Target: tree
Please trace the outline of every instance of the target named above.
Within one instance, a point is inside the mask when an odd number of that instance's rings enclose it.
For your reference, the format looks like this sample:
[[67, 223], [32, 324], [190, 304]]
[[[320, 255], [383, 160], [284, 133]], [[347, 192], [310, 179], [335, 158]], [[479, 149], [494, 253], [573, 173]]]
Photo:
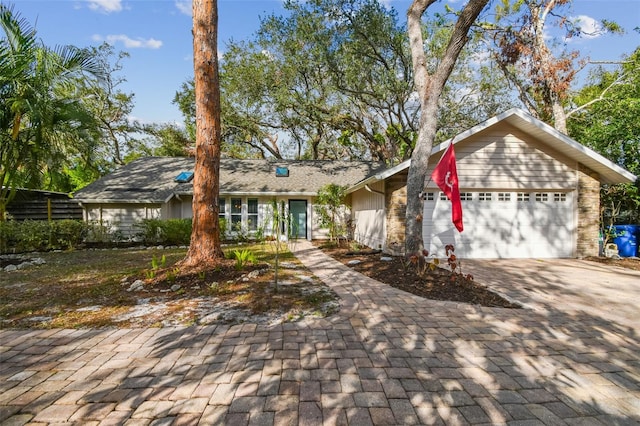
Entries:
[[4, 216], [4, 208], [10, 197], [11, 189], [19, 185], [34, 188], [53, 187], [70, 151], [82, 148], [74, 145], [83, 143], [95, 127], [93, 118], [76, 96], [75, 83], [78, 78], [94, 78], [103, 76], [102, 70], [90, 51], [72, 46], [64, 46], [51, 49], [43, 45], [37, 37], [35, 30], [10, 7], [0, 4], [0, 25], [5, 35], [0, 42], [0, 221]]
[[[640, 47], [625, 59], [611, 72], [600, 67], [592, 72], [589, 84], [585, 85], [571, 100], [571, 104], [580, 105], [569, 117], [568, 123], [569, 133], [572, 137], [619, 165], [625, 168], [636, 175], [640, 175], [640, 123], [638, 119], [640, 111]], [[640, 181], [633, 184], [624, 184], [602, 187], [602, 206], [606, 209], [605, 216], [610, 216], [612, 210], [620, 210], [617, 220], [623, 223], [640, 223]]]
[[133, 135], [141, 130], [141, 126], [129, 119], [134, 106], [134, 94], [124, 92], [119, 88], [126, 80], [116, 74], [123, 69], [122, 60], [129, 56], [124, 52], [115, 52], [113, 46], [104, 43], [98, 47], [91, 47], [92, 55], [104, 71], [104, 78], [99, 81], [83, 80], [78, 82], [81, 97], [85, 105], [96, 119], [99, 131], [101, 160], [106, 161], [116, 166], [125, 164], [125, 158], [127, 154], [139, 148], [139, 142]]
[[431, 66], [436, 61], [428, 61], [425, 53], [422, 23], [422, 17], [425, 12], [436, 0], [414, 0], [408, 10], [408, 32], [412, 58], [414, 83], [420, 104], [420, 122], [417, 141], [411, 159], [411, 163], [408, 171], [405, 240], [405, 255], [421, 253], [424, 247], [422, 231], [422, 219], [424, 204], [421, 195], [424, 189], [429, 159], [437, 131], [438, 103], [446, 83], [467, 40], [470, 29], [489, 0], [469, 0], [460, 11], [444, 52], [435, 65]]
[[[247, 41], [230, 43], [221, 61], [222, 127], [222, 147], [224, 155], [235, 157], [289, 157], [309, 159], [373, 159], [395, 164], [410, 157], [417, 137], [419, 105], [414, 95], [413, 76], [406, 26], [400, 23], [396, 11], [382, 6], [378, 0], [314, 0], [306, 2], [285, 2], [286, 16], [269, 16], [263, 20], [255, 37]], [[484, 58], [478, 58], [478, 52], [484, 51], [480, 37], [474, 37], [471, 46], [461, 53], [447, 88], [441, 97], [438, 140], [442, 140], [492, 115], [510, 103], [506, 101], [507, 88]], [[426, 23], [428, 38], [426, 48], [435, 58], [444, 52], [453, 26], [446, 15]], [[175, 101], [183, 112], [187, 129], [192, 130], [194, 121], [193, 84], [187, 81], [176, 95]]]
[[344, 201], [347, 187], [331, 183], [319, 189], [316, 202], [320, 225], [329, 229], [329, 236], [331, 241], [336, 240], [342, 234], [347, 233], [346, 224], [341, 216], [344, 208]]
[[180, 262], [182, 267], [200, 267], [214, 264], [224, 257], [221, 247], [219, 223], [219, 173], [221, 132], [220, 121], [220, 100], [217, 43], [218, 17], [217, 0], [193, 0], [193, 35], [195, 98], [195, 118], [196, 130], [195, 163], [193, 185], [193, 223], [190, 246], [185, 259]]
[[193, 143], [185, 130], [173, 124], [152, 124], [143, 127], [144, 132], [152, 138], [146, 141], [145, 146], [149, 155], [178, 157], [188, 156], [194, 151]]
[[[566, 40], [588, 34], [582, 28], [579, 21], [569, 19], [565, 14], [559, 13], [562, 8], [571, 4], [573, 0], [522, 0], [515, 2], [502, 0], [496, 9], [497, 23], [492, 29], [495, 44], [494, 57], [503, 73], [517, 90], [520, 100], [533, 116], [553, 125], [559, 131], [567, 135], [567, 118], [565, 109], [571, 85], [577, 73], [588, 62], [584, 59], [580, 60], [578, 51], [567, 51]], [[613, 22], [603, 21], [598, 31], [602, 33], [606, 32], [619, 33], [623, 30]], [[564, 38], [562, 49], [556, 38], [549, 39], [549, 26], [557, 26], [563, 34]]]
[[68, 180], [67, 186], [57, 189], [71, 192], [79, 189], [110, 172], [117, 167], [148, 151], [142, 142], [136, 135], [144, 129], [137, 123], [130, 121], [130, 114], [134, 106], [134, 93], [124, 93], [119, 87], [127, 80], [117, 74], [123, 69], [122, 60], [129, 56], [124, 52], [116, 52], [111, 45], [105, 43], [97, 47], [88, 49], [103, 73], [103, 78], [97, 79], [77, 78], [73, 85], [73, 93], [69, 94], [70, 98], [77, 98], [93, 120], [94, 126], [89, 133], [75, 136], [76, 141], [74, 150], [68, 154], [63, 172]]

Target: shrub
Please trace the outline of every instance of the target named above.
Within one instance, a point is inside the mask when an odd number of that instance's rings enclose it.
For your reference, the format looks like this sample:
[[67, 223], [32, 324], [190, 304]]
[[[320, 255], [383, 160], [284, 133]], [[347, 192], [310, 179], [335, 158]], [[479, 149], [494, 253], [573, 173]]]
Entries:
[[192, 229], [192, 219], [171, 219], [167, 220], [153, 219], [146, 219], [135, 226], [142, 231], [138, 234], [142, 239], [145, 244], [183, 245], [189, 243]]
[[144, 219], [143, 221], [134, 225], [137, 229], [138, 228], [142, 230], [138, 233], [139, 236], [145, 244], [157, 244], [161, 242], [162, 234], [162, 221], [158, 219]]
[[51, 230], [50, 246], [62, 249], [72, 249], [77, 247], [83, 242], [87, 235], [88, 225], [82, 221], [72, 220], [62, 220], [50, 222]]
[[121, 231], [114, 231], [111, 226], [108, 222], [104, 222], [100, 223], [96, 221], [92, 221], [87, 223], [86, 238], [84, 239], [88, 242], [99, 243], [112, 243], [124, 240], [124, 238]]
[[163, 222], [161, 227], [163, 238], [163, 243], [170, 245], [184, 245], [189, 244], [192, 230], [192, 219], [170, 219]]
[[10, 221], [0, 222], [0, 251], [5, 252], [21, 252], [70, 249], [77, 248], [82, 242], [87, 235], [88, 225], [81, 221], [74, 220], [46, 221], [27, 220], [23, 221]]

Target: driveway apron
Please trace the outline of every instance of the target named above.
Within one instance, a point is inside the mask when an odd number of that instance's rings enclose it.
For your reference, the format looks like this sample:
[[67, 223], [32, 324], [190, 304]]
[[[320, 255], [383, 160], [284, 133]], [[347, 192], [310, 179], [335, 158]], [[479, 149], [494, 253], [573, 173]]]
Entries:
[[512, 263], [465, 265], [482, 282], [526, 306], [522, 309], [488, 308], [456, 303], [425, 300], [371, 280], [334, 261], [305, 241], [290, 244], [297, 258], [341, 296], [341, 312], [326, 319], [312, 319], [273, 326], [250, 324], [138, 329], [50, 330], [0, 330], [0, 424], [166, 425], [211, 424], [249, 425], [381, 424], [446, 424], [583, 425], [640, 424], [640, 347], [638, 329], [633, 281], [640, 281], [640, 275], [629, 272], [623, 288], [615, 284], [604, 268], [602, 276], [585, 268], [594, 288], [570, 287], [562, 274], [571, 273], [551, 262], [538, 282]]

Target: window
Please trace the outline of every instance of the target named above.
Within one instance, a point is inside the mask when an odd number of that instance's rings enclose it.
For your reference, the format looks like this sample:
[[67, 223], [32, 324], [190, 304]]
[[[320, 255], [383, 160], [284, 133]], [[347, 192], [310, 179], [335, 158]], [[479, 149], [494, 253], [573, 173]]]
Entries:
[[239, 198], [231, 198], [231, 224], [234, 230], [235, 229], [241, 226], [242, 220], [242, 200]]
[[435, 194], [432, 192], [428, 192], [430, 193], [426, 193], [426, 201], [434, 201], [435, 199]]
[[481, 201], [491, 201], [492, 199], [492, 193], [479, 193], [478, 200]]
[[460, 199], [463, 201], [470, 201], [473, 199], [472, 194], [473, 193], [467, 192], [462, 192], [464, 193], [460, 193]]
[[441, 192], [440, 193], [439, 199], [443, 201], [447, 200], [448, 199], [445, 193]]
[[498, 193], [498, 201], [506, 202], [511, 200], [511, 194], [509, 193]]
[[247, 199], [247, 215], [248, 225], [247, 227], [249, 231], [256, 231], [258, 222], [258, 199]]
[[535, 198], [536, 202], [547, 202], [548, 200], [548, 194], [546, 193], [536, 193]]
[[528, 193], [518, 193], [517, 196], [517, 201], [522, 202], [529, 202], [530, 198], [530, 194]]
[[219, 219], [226, 219], [226, 201], [224, 198], [220, 198], [219, 201]]
[[554, 202], [566, 202], [567, 200], [567, 198], [566, 193], [555, 193], [554, 196]]

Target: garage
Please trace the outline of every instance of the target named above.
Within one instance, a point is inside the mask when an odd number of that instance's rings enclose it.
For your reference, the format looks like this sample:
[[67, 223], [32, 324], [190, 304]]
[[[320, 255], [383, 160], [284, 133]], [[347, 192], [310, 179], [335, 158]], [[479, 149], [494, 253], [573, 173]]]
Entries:
[[[485, 121], [432, 148], [425, 174], [424, 188], [421, 194], [425, 205], [421, 220], [424, 246], [441, 257], [447, 244], [453, 244], [460, 258], [561, 258], [594, 256], [598, 254], [600, 221], [600, 184], [632, 183], [637, 179], [634, 175], [522, 110], [512, 109]], [[356, 221], [355, 240], [363, 244], [379, 247], [389, 254], [405, 255], [406, 210], [408, 193], [407, 183], [411, 159], [372, 175], [347, 190], [351, 199], [352, 219]], [[445, 150], [454, 144], [465, 231], [459, 233], [451, 222], [451, 203], [430, 176]]]
[[451, 204], [442, 192], [430, 192], [425, 195], [425, 203], [423, 232], [425, 244], [429, 251], [440, 256], [444, 256], [444, 247], [448, 244], [453, 244], [459, 257], [464, 258], [559, 258], [575, 256], [574, 192], [558, 191], [530, 192], [483, 190], [484, 191], [461, 192], [464, 226], [462, 234], [456, 230], [451, 221]]

